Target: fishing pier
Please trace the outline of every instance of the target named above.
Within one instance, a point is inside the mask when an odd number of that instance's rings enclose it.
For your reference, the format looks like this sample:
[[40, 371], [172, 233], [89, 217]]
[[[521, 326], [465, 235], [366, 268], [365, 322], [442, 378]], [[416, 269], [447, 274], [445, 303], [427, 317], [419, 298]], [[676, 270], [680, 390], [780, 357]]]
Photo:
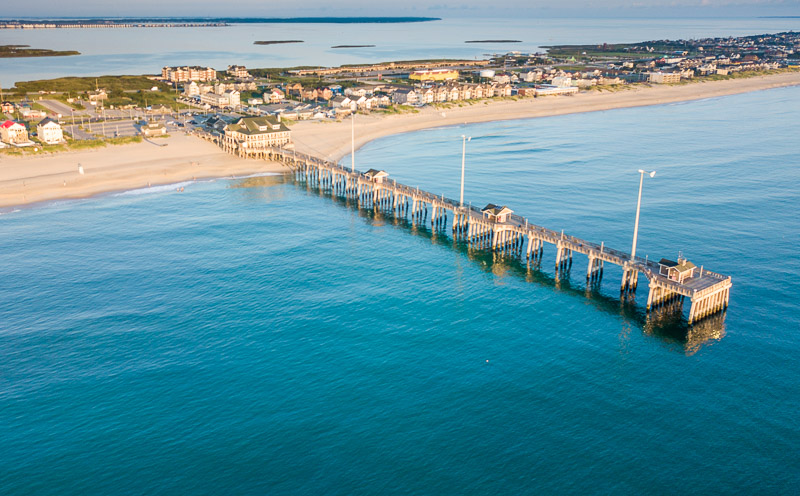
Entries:
[[624, 252], [533, 224], [504, 206], [489, 205], [482, 210], [460, 202], [391, 180], [386, 172], [372, 169], [366, 172], [349, 169], [334, 163], [286, 149], [270, 148], [265, 150], [265, 158], [282, 162], [293, 170], [296, 179], [334, 195], [356, 201], [359, 207], [388, 213], [416, 224], [428, 226], [435, 232], [451, 231], [453, 237], [474, 247], [526, 260], [529, 265], [540, 265], [546, 244], [555, 248], [555, 265], [556, 277], [571, 271], [574, 253], [579, 253], [587, 257], [586, 281], [600, 285], [606, 263], [620, 266], [623, 272], [620, 288], [621, 297], [630, 298], [635, 294], [641, 273], [646, 277], [649, 287], [647, 310], [682, 311], [684, 300], [688, 298], [691, 304], [687, 322], [693, 324], [727, 309], [732, 284], [731, 277], [712, 272], [681, 259], [675, 262], [663, 259], [659, 262], [633, 256]]

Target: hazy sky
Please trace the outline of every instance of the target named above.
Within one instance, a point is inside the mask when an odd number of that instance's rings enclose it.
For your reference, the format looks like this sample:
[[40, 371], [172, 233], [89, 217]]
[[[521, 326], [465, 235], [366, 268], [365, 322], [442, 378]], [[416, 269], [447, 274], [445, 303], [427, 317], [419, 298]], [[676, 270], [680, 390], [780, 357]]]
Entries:
[[99, 0], [29, 0], [22, 2], [5, 2], [0, 17], [27, 16], [221, 16], [241, 17], [250, 16], [275, 17], [304, 16], [361, 16], [406, 15], [444, 17], [468, 17], [487, 15], [494, 17], [599, 16], [648, 17], [663, 15], [672, 16], [709, 16], [718, 17], [733, 16], [800, 15], [800, 0], [541, 0], [503, 0], [496, 2], [481, 0], [463, 0], [452, 2], [440, 0], [405, 0], [401, 1], [359, 0], [306, 0], [302, 1], [246, 0], [225, 1], [215, 0], [137, 0], [130, 2]]

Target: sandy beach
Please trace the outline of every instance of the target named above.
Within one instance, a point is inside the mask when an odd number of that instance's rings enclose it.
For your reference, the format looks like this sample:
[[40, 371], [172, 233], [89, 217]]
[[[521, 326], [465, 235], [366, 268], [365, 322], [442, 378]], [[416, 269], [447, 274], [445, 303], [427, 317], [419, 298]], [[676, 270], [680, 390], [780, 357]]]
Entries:
[[[643, 86], [615, 91], [591, 91], [572, 96], [531, 98], [512, 100], [482, 101], [446, 109], [425, 108], [414, 114], [385, 115], [381, 114], [359, 115], [355, 118], [356, 149], [379, 137], [430, 128], [482, 122], [540, 117], [632, 107], [655, 105], [709, 98], [787, 86], [800, 85], [800, 71], [748, 78], [697, 82], [683, 85]], [[292, 137], [298, 151], [336, 161], [351, 152], [351, 124], [349, 119], [334, 123], [324, 123], [305, 121], [292, 126]]]
[[[131, 189], [203, 178], [245, 175], [262, 172], [283, 172], [288, 170], [276, 162], [239, 158], [225, 153], [215, 145], [196, 137], [180, 134], [156, 142], [168, 146], [158, 146], [147, 142], [51, 155], [20, 157], [0, 154], [0, 208], [66, 198], [80, 198], [111, 191]], [[702, 82], [672, 86], [640, 87], [615, 91], [592, 91], [566, 97], [527, 98], [516, 100], [481, 101], [445, 109], [423, 108], [418, 113], [357, 115], [355, 122], [356, 148], [384, 136], [429, 128], [492, 121], [531, 118], [661, 104], [709, 98], [800, 84], [800, 71], [741, 79]], [[291, 127], [293, 140], [299, 151], [330, 160], [338, 160], [350, 152], [351, 122], [347, 119], [339, 122], [299, 122]], [[85, 174], [78, 172], [79, 163]]]
[[[285, 172], [285, 168], [278, 163], [258, 160], [245, 160], [225, 153], [215, 145], [196, 137], [181, 134], [154, 141], [168, 146], [160, 146], [147, 142], [41, 156], [17, 157], [0, 154], [0, 208], [66, 198], [81, 198], [111, 191], [132, 189], [204, 178], [245, 175], [263, 172]], [[79, 163], [85, 174], [78, 172]]]

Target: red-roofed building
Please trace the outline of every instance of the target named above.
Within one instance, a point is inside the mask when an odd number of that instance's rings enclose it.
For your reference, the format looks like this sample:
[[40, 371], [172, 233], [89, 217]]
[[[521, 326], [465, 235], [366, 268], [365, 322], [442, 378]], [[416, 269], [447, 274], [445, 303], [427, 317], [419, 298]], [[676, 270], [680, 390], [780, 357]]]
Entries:
[[24, 125], [14, 121], [8, 120], [0, 124], [0, 140], [9, 144], [22, 144], [30, 142], [29, 141], [27, 129]]

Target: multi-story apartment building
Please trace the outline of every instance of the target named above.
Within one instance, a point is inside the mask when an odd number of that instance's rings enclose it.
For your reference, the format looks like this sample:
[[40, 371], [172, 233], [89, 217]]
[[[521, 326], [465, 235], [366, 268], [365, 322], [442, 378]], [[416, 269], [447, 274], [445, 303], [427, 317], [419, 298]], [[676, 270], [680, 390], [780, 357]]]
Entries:
[[212, 68], [208, 67], [204, 68], [197, 66], [188, 66], [184, 67], [166, 67], [162, 68], [162, 79], [172, 82], [206, 81], [211, 81], [216, 79], [217, 77], [216, 71]]

